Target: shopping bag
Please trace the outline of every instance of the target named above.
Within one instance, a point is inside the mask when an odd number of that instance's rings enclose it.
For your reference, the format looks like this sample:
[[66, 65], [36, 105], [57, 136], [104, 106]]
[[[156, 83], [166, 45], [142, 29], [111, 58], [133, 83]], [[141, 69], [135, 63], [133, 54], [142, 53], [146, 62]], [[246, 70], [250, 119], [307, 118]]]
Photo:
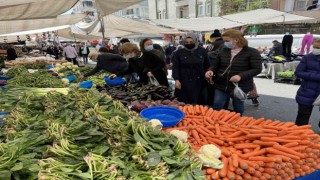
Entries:
[[313, 103], [314, 106], [320, 106], [320, 94]]
[[236, 86], [235, 87], [232, 93], [233, 98], [243, 101], [247, 99], [247, 97], [246, 93], [244, 93], [242, 89], [237, 85], [239, 84], [234, 82], [232, 83]]
[[156, 85], [154, 86], [159, 86], [160, 85], [156, 78], [153, 76], [151, 77], [149, 77], [149, 84]]

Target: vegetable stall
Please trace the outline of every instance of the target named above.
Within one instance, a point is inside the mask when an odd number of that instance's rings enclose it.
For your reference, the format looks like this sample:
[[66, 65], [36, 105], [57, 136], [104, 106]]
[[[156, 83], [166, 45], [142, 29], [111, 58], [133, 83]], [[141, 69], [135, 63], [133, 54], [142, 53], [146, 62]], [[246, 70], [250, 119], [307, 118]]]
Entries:
[[[0, 179], [146, 179], [270, 179], [293, 179], [307, 175], [320, 169], [320, 136], [312, 131], [309, 126], [297, 126], [290, 122], [273, 121], [268, 119], [248, 117], [242, 117], [238, 114], [224, 110], [216, 111], [209, 107], [197, 105], [187, 105], [176, 100], [169, 88], [150, 85], [128, 84], [113, 86], [106, 84], [104, 78], [110, 73], [102, 72], [86, 79], [81, 76], [91, 68], [78, 68], [69, 63], [56, 64], [49, 72], [46, 66], [21, 65], [8, 70], [5, 75], [12, 78], [6, 82], [6, 89], [0, 91], [0, 112], [8, 112], [1, 124], [0, 137]], [[151, 106], [170, 106], [181, 110], [186, 115], [176, 126], [160, 129], [162, 125], [153, 121], [147, 122], [136, 113]], [[78, 83], [82, 81], [92, 81], [94, 87], [87, 89], [79, 88]], [[73, 75], [74, 79], [70, 81], [69, 77]]]

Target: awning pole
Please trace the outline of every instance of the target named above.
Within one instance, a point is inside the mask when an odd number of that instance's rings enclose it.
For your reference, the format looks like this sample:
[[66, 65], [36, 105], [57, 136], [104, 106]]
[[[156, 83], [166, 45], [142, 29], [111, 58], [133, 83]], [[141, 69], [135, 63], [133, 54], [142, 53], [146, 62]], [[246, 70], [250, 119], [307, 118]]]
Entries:
[[98, 16], [101, 27], [101, 31], [103, 39], [103, 43], [105, 40], [105, 29], [103, 16], [102, 18], [101, 15], [99, 11], [98, 12]]
[[283, 16], [283, 35], [285, 32], [285, 15], [281, 15]]

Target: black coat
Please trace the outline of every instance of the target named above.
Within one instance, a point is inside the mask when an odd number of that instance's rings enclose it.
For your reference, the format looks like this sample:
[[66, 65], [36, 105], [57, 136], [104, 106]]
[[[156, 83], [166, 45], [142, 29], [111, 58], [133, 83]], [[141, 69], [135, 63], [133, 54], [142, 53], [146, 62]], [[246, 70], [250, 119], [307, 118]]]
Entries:
[[187, 50], [184, 48], [179, 50], [175, 52], [173, 59], [173, 64], [172, 75], [174, 80], [179, 80], [181, 84], [181, 90], [176, 89], [175, 94], [178, 98], [179, 101], [192, 104], [205, 104], [206, 102], [205, 83], [205, 79], [204, 75], [210, 66], [208, 57], [207, 52], [204, 48], [199, 47], [192, 52]]
[[95, 74], [101, 70], [104, 70], [113, 74], [116, 74], [125, 70], [128, 68], [128, 64], [124, 58], [122, 56], [114, 54], [108, 53], [102, 53], [104, 54], [100, 54], [97, 59], [97, 64], [94, 69], [91, 70], [91, 71], [84, 75], [85, 77], [90, 76]]
[[82, 54], [82, 52], [84, 48], [85, 47], [80, 47], [79, 50], [79, 55], [82, 56], [84, 55], [87, 56], [91, 53], [90, 52], [88, 45], [86, 48], [87, 52], [87, 54]]
[[[262, 68], [262, 59], [259, 53], [256, 49], [249, 47], [244, 47], [234, 58], [232, 62], [231, 68], [225, 73], [225, 75], [214, 80], [215, 82], [215, 88], [228, 92], [232, 92], [235, 86], [229, 81], [231, 77], [238, 74], [241, 78], [240, 82], [238, 83], [240, 88], [246, 93], [247, 93], [253, 89], [253, 77], [257, 75], [261, 72]], [[230, 49], [223, 46], [213, 54], [210, 54], [209, 58], [210, 58], [212, 63], [210, 69], [216, 74], [223, 74], [224, 72], [230, 64], [231, 54], [231, 49]]]
[[14, 60], [18, 57], [17, 56], [15, 49], [11, 48], [8, 48], [7, 51], [7, 59], [10, 60]]
[[124, 71], [121, 72], [117, 74], [117, 76], [121, 76], [128, 75], [133, 73], [137, 73], [139, 77], [139, 81], [144, 84], [146, 84], [148, 83], [148, 79], [144, 74], [143, 76], [144, 66], [141, 58], [130, 58], [128, 61], [128, 68]]
[[150, 52], [143, 52], [143, 54], [141, 58], [142, 61], [144, 66], [144, 69], [140, 77], [141, 78], [143, 79], [146, 78], [148, 79], [147, 74], [148, 72], [152, 72], [152, 73], [159, 83], [160, 85], [169, 86], [167, 77], [163, 69], [164, 69], [165, 65], [165, 62], [156, 55]]

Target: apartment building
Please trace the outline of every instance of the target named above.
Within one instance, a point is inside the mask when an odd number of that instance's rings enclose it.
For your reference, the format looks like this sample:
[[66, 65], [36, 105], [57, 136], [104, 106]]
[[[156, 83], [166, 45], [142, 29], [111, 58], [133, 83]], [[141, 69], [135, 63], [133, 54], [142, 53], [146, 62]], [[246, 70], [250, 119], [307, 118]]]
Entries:
[[115, 13], [114, 14], [122, 17], [134, 19], [148, 19], [149, 17], [149, 11], [148, 0], [145, 0], [139, 3], [126, 8]]
[[303, 11], [309, 9], [307, 8], [313, 5], [320, 4], [320, 0], [269, 0], [270, 8], [278, 10], [287, 12], [296, 11]]
[[185, 18], [210, 17], [214, 16], [218, 16], [220, 11], [220, 7], [219, 4], [220, 0], [165, 0], [148, 0], [149, 12], [149, 18], [152, 19], [168, 19]]

